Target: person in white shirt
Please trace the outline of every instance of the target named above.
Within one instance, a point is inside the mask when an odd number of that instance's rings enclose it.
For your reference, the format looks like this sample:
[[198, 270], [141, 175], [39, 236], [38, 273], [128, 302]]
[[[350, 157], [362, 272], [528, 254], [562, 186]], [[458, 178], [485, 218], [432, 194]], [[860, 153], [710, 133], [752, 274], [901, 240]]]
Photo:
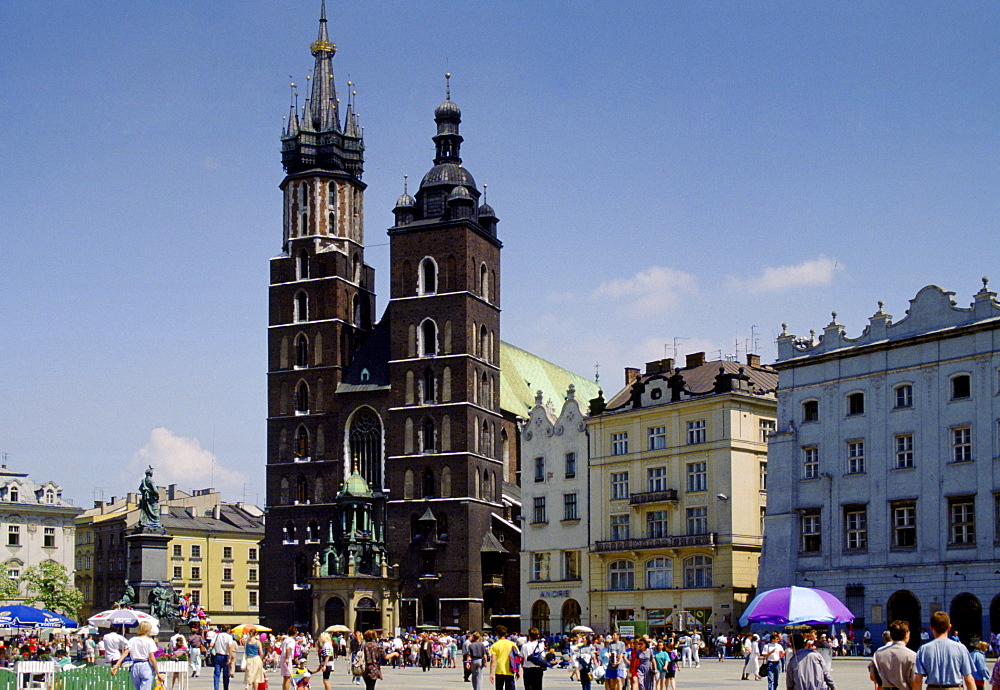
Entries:
[[148, 620], [139, 624], [138, 635], [128, 641], [128, 645], [126, 651], [117, 661], [111, 671], [111, 675], [114, 676], [125, 659], [132, 658], [130, 673], [135, 690], [152, 690], [154, 676], [162, 684], [166, 678], [159, 671], [155, 656], [157, 649], [156, 641], [151, 637], [152, 625]]
[[113, 630], [104, 635], [102, 640], [105, 648], [105, 658], [109, 664], [113, 664], [119, 660], [127, 647], [128, 643], [127, 638]]
[[768, 690], [779, 690], [778, 681], [779, 675], [781, 668], [781, 661], [785, 655], [785, 650], [780, 641], [780, 635], [776, 632], [771, 634], [770, 641], [762, 650], [761, 654], [767, 662], [767, 668]]
[[702, 638], [699, 632], [695, 631], [690, 635], [692, 661], [693, 661], [696, 667], [700, 667], [700, 650], [702, 642]]
[[213, 663], [215, 668], [213, 680], [214, 690], [219, 690], [220, 679], [224, 690], [229, 690], [230, 679], [233, 674], [236, 649], [235, 639], [228, 633], [228, 626], [222, 625], [215, 636], [211, 647]]

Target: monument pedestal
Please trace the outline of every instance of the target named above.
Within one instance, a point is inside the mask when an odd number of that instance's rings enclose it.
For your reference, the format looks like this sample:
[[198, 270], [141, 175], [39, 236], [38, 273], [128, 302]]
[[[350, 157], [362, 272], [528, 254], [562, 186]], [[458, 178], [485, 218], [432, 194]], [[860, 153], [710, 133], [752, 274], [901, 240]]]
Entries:
[[163, 532], [141, 531], [141, 526], [138, 530], [126, 536], [129, 556], [128, 571], [128, 581], [135, 590], [135, 598], [133, 608], [151, 614], [150, 605], [150, 594], [160, 581], [169, 583], [167, 567], [167, 548], [171, 537]]

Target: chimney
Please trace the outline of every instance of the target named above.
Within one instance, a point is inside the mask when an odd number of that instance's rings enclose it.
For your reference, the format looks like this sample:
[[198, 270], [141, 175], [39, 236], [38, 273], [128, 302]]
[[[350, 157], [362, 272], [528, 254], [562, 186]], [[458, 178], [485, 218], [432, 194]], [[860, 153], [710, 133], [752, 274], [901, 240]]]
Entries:
[[692, 368], [700, 366], [705, 363], [705, 352], [699, 352], [695, 353], [686, 354], [686, 368]]
[[167, 488], [167, 494], [168, 500], [174, 500], [176, 497], [177, 484], [170, 484]]
[[754, 367], [761, 367], [760, 356], [756, 354], [752, 354], [748, 353], [746, 357], [747, 365]]
[[212, 513], [212, 517], [217, 520], [221, 518], [221, 508], [219, 504], [216, 504], [213, 508]]
[[638, 368], [626, 367], [625, 370], [625, 386], [631, 386], [640, 376], [640, 372]]

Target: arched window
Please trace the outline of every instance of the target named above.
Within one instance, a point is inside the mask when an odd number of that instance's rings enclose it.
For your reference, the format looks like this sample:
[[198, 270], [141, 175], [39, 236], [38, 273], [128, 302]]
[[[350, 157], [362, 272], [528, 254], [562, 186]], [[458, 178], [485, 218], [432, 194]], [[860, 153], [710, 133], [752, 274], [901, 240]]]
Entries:
[[287, 478], [283, 477], [280, 482], [279, 505], [287, 505], [290, 501], [290, 486]]
[[441, 397], [442, 402], [449, 402], [451, 399], [451, 367], [445, 366], [442, 372]]
[[487, 501], [491, 501], [490, 488], [490, 478], [491, 474], [489, 470], [484, 470], [482, 478], [482, 482], [481, 493], [482, 498]]
[[283, 539], [285, 543], [296, 543], [295, 525], [290, 521], [285, 524], [283, 531]]
[[481, 475], [480, 468], [477, 467], [475, 470], [473, 493], [473, 498], [481, 498]]
[[308, 234], [309, 218], [308, 212], [300, 214], [299, 236], [304, 236]]
[[361, 283], [362, 268], [360, 260], [358, 254], [354, 254], [352, 257], [352, 277], [354, 283], [359, 284]]
[[423, 498], [430, 498], [436, 496], [436, 491], [434, 475], [433, 471], [429, 468], [425, 468], [422, 473], [421, 478], [421, 493]]
[[380, 419], [373, 409], [369, 407], [362, 407], [353, 415], [349, 429], [350, 459], [357, 462], [359, 471], [372, 488], [382, 488], [382, 427]]
[[491, 401], [489, 379], [486, 373], [484, 372], [481, 377], [480, 384], [481, 389], [480, 394], [480, 401], [483, 406], [487, 408], [491, 408]]
[[296, 413], [299, 414], [307, 414], [309, 411], [309, 388], [305, 381], [300, 381], [296, 387], [294, 404]]
[[19, 502], [19, 488], [15, 485], [10, 487], [8, 494], [8, 500], [11, 502]]
[[489, 347], [488, 330], [484, 324], [480, 328], [480, 333], [479, 354], [482, 359], [490, 362], [491, 354]]
[[574, 599], [569, 599], [562, 605], [562, 621], [563, 631], [568, 633], [575, 627], [581, 624], [581, 608], [579, 603]]
[[424, 295], [435, 294], [438, 289], [438, 269], [436, 261], [431, 257], [427, 256], [419, 263], [418, 288], [418, 294]]
[[324, 489], [324, 485], [323, 480], [321, 476], [317, 476], [314, 481], [314, 487], [315, 503], [325, 503]]
[[309, 496], [308, 489], [308, 482], [306, 478], [300, 475], [297, 480], [296, 489], [296, 502], [300, 504], [306, 504], [309, 502], [308, 497]]
[[447, 498], [451, 496], [451, 471], [449, 466], [443, 466], [441, 473], [441, 489], [440, 496], [443, 498]]
[[450, 416], [446, 414], [442, 416], [441, 422], [440, 443], [440, 450], [443, 452], [447, 452], [451, 451], [451, 439]]
[[628, 560], [618, 560], [610, 563], [608, 567], [609, 585], [609, 590], [619, 591], [634, 590], [634, 564]]
[[672, 564], [669, 558], [658, 557], [649, 560], [646, 564], [646, 589], [663, 589], [672, 587]]
[[704, 588], [712, 586], [713, 572], [713, 559], [705, 555], [694, 555], [684, 560], [684, 584], [685, 588]]
[[300, 249], [296, 255], [296, 278], [299, 280], [307, 279], [310, 277], [309, 272], [309, 257], [308, 252], [304, 249]]
[[308, 307], [308, 295], [303, 291], [299, 291], [294, 298], [294, 322], [303, 322], [309, 320]]
[[531, 626], [538, 629], [543, 634], [549, 630], [550, 609], [546, 601], [540, 599], [533, 604], [531, 610]]
[[434, 423], [430, 418], [425, 418], [422, 424], [421, 429], [420, 448], [422, 453], [432, 453], [436, 451], [436, 431]]
[[432, 404], [437, 402], [437, 394], [434, 373], [429, 367], [424, 370], [421, 382], [421, 395], [423, 404]]
[[404, 474], [404, 478], [403, 495], [404, 499], [410, 499], [414, 498], [414, 474], [412, 469], [407, 469]]
[[483, 298], [485, 300], [489, 301], [490, 298], [489, 293], [489, 284], [488, 271], [484, 262], [480, 267], [479, 290], [480, 294]]
[[448, 527], [448, 519], [446, 514], [440, 514], [437, 519], [437, 537], [438, 541], [444, 542], [448, 541], [449, 534]]
[[426, 356], [436, 355], [438, 350], [437, 337], [437, 327], [435, 322], [431, 319], [426, 319], [421, 323], [419, 335], [420, 339], [419, 348], [419, 355]]
[[309, 348], [308, 339], [303, 333], [299, 333], [296, 337], [295, 342], [295, 366], [298, 368], [304, 368], [308, 366], [308, 352]]
[[482, 429], [479, 440], [479, 447], [478, 452], [483, 455], [489, 456], [488, 448], [490, 444], [489, 438], [490, 438], [488, 422], [484, 421], [482, 425]]
[[414, 451], [414, 426], [412, 418], [406, 418], [404, 425], [404, 454], [412, 454]]
[[489, 491], [488, 500], [494, 502], [498, 502], [497, 487], [497, 475], [495, 472], [491, 472], [489, 476]]
[[352, 299], [353, 309], [353, 325], [360, 327], [362, 326], [362, 319], [363, 313], [360, 299], [358, 295], [354, 295]]
[[308, 431], [304, 426], [300, 426], [296, 432], [296, 445], [295, 456], [298, 458], [308, 458], [310, 455], [310, 440]]
[[500, 436], [500, 449], [501, 459], [503, 463], [503, 475], [509, 482], [510, 472], [510, 445], [508, 435], [506, 429], [501, 429]]
[[315, 520], [311, 520], [307, 528], [307, 541], [312, 542], [318, 542], [320, 538], [320, 530], [318, 522]]

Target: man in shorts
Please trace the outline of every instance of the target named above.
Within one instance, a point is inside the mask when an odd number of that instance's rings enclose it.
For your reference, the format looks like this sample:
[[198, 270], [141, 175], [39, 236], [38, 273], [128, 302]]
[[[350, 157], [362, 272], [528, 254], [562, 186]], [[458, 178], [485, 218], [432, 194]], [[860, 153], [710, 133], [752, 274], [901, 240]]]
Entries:
[[609, 690], [623, 690], [623, 681], [627, 676], [627, 672], [628, 666], [625, 654], [626, 648], [624, 643], [620, 639], [620, 632], [614, 631], [611, 637], [611, 642], [608, 646], [608, 662], [605, 674], [605, 687]]
[[281, 643], [278, 665], [282, 679], [282, 690], [292, 690], [292, 676], [295, 671], [295, 665], [294, 661], [295, 653], [297, 629], [295, 626], [291, 626]]

